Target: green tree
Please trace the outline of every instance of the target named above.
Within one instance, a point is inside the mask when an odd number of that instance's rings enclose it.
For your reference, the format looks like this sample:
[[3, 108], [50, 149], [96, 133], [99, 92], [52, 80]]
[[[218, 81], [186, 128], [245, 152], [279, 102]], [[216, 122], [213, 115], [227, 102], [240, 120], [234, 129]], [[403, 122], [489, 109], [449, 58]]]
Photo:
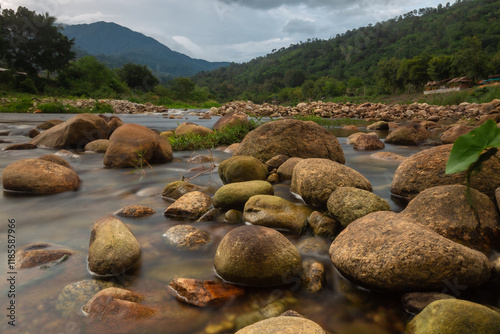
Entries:
[[306, 74], [304, 70], [300, 69], [290, 69], [285, 72], [285, 75], [283, 80], [284, 82], [285, 87], [298, 87], [302, 85], [305, 82], [306, 78]]
[[150, 69], [146, 66], [131, 63], [127, 63], [118, 70], [118, 74], [121, 80], [125, 82], [129, 87], [136, 90], [145, 91], [149, 91], [153, 90], [155, 86], [159, 85], [159, 80], [153, 74]]
[[56, 19], [47, 13], [43, 14], [38, 14], [23, 7], [19, 7], [16, 12], [10, 9], [6, 9], [2, 11], [1, 30], [2, 38], [4, 45], [4, 55], [5, 61], [8, 67], [35, 76], [41, 71], [46, 70], [48, 77], [53, 72], [61, 69], [68, 65], [71, 60], [75, 58], [75, 54], [71, 49], [73, 45], [73, 40], [70, 40], [60, 32], [61, 27], [54, 25]]
[[186, 101], [190, 99], [193, 92], [194, 92], [195, 88], [195, 84], [191, 79], [183, 77], [179, 77], [175, 79], [174, 79], [171, 85], [171, 90], [174, 94], [174, 98], [179, 100]]
[[398, 89], [401, 88], [402, 84], [401, 80], [398, 77], [398, 70], [400, 66], [401, 61], [393, 57], [389, 59], [383, 59], [378, 62], [378, 67], [376, 76], [378, 80], [378, 84], [382, 91], [388, 92], [396, 94]]
[[437, 81], [446, 79], [452, 77], [452, 57], [449, 55], [438, 55], [432, 57], [429, 61], [427, 72], [430, 78]]
[[466, 76], [475, 81], [482, 77], [486, 77], [493, 69], [489, 58], [483, 49], [481, 41], [476, 37], [465, 37], [463, 40], [463, 48], [453, 55], [452, 64], [457, 76]]
[[429, 57], [423, 56], [417, 56], [411, 59], [404, 59], [400, 61], [400, 65], [397, 71], [397, 80], [407, 85], [409, 92], [412, 88], [416, 91], [420, 90], [423, 86], [429, 79], [429, 76], [427, 72], [428, 67]]

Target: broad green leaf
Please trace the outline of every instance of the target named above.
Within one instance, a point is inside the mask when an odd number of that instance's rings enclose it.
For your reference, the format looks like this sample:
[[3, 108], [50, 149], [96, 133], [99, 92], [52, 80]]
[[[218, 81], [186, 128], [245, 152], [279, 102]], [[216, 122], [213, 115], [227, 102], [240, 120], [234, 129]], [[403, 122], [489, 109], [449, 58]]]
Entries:
[[477, 161], [484, 150], [493, 147], [500, 147], [500, 129], [493, 120], [489, 120], [481, 126], [458, 138], [455, 142], [449, 156], [446, 168], [446, 174], [451, 174], [467, 170], [471, 165]]

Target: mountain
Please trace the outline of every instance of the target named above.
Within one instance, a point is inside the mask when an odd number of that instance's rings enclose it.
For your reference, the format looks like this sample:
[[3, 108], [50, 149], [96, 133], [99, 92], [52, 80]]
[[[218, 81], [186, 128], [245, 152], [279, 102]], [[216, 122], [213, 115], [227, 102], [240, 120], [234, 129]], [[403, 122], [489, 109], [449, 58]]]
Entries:
[[[240, 99], [250, 99], [254, 102], [268, 102], [276, 100], [283, 102], [299, 99], [321, 99], [345, 95], [347, 86], [352, 93], [356, 89], [369, 94], [393, 91], [392, 87], [381, 87], [382, 80], [394, 79], [393, 86], [398, 88], [409, 84], [400, 81], [408, 81], [412, 73], [407, 74], [410, 63], [416, 56], [414, 63], [423, 63], [423, 74], [418, 83], [440, 79], [425, 76], [429, 59], [435, 56], [454, 59], [466, 59], [467, 55], [481, 47], [485, 57], [476, 57], [474, 61], [463, 61], [443, 75], [460, 76], [469, 75], [464, 67], [480, 65], [475, 63], [485, 58], [487, 64], [492, 58], [490, 74], [497, 74], [500, 69], [500, 0], [457, 0], [454, 4], [439, 5], [435, 8], [422, 8], [388, 20], [349, 31], [326, 40], [312, 39], [280, 49], [242, 64], [234, 64], [209, 72], [200, 73], [192, 78], [197, 85], [207, 87], [219, 100], [226, 101]], [[389, 68], [388, 78], [382, 77], [380, 64], [384, 62]], [[478, 42], [479, 46], [471, 46], [471, 42]]]
[[74, 38], [77, 55], [92, 55], [105, 64], [113, 68], [120, 67], [127, 63], [134, 63], [148, 66], [156, 75], [162, 78], [169, 77], [190, 76], [202, 71], [210, 71], [228, 65], [226, 62], [211, 62], [199, 59], [194, 59], [181, 53], [174, 51], [152, 38], [114, 23], [102, 22], [97, 22], [92, 24], [64, 25], [62, 31], [69, 39]]

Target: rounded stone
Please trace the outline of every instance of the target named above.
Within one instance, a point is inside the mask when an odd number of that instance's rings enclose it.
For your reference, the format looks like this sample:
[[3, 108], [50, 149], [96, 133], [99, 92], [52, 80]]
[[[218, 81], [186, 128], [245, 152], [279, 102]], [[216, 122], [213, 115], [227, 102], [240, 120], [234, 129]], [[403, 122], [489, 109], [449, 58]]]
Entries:
[[340, 228], [340, 224], [335, 220], [323, 214], [318, 211], [313, 211], [308, 219], [308, 223], [311, 228], [316, 236], [318, 236], [333, 240], [337, 232]]
[[292, 178], [294, 166], [295, 167], [300, 161], [304, 160], [301, 158], [294, 157], [295, 158], [290, 158], [287, 160], [281, 165], [279, 167], [277, 171], [281, 181], [285, 181], [293, 179]]
[[385, 148], [385, 144], [379, 139], [378, 140], [378, 136], [370, 134], [360, 134], [362, 135], [358, 136], [354, 144], [354, 149], [361, 150], [378, 150], [383, 149]]
[[329, 252], [332, 261], [339, 271], [355, 282], [372, 288], [393, 291], [418, 291], [434, 289], [445, 289], [450, 282], [468, 287], [481, 285], [490, 278], [491, 265], [487, 257], [479, 252], [445, 238], [433, 231], [420, 225], [416, 221], [409, 217], [391, 212], [376, 212], [359, 219], [349, 225], [331, 244]]
[[379, 121], [367, 126], [367, 129], [370, 130], [389, 130], [389, 125], [387, 122], [383, 121]]
[[272, 228], [283, 229], [288, 230], [296, 234], [300, 234], [307, 228], [307, 220], [312, 211], [312, 210], [305, 206], [297, 205], [278, 196], [266, 195], [257, 195], [252, 197], [246, 202], [243, 213], [244, 220], [250, 224], [264, 226]]
[[311, 121], [303, 121], [291, 119], [288, 119], [265, 123], [247, 134], [241, 143], [235, 155], [240, 156], [253, 156], [262, 161], [266, 161], [279, 154], [286, 155], [290, 157], [311, 158], [320, 158], [329, 159], [341, 163], [345, 163], [345, 159], [343, 151], [337, 138], [330, 132], [323, 127]]
[[267, 180], [268, 171], [266, 165], [257, 159], [251, 156], [238, 156], [227, 159], [221, 162], [218, 168], [218, 173], [224, 184], [256, 180]]
[[178, 250], [189, 251], [196, 251], [205, 248], [210, 242], [210, 238], [208, 233], [201, 230], [195, 227], [188, 225], [177, 225], [167, 230], [164, 236], [168, 245]]
[[331, 216], [343, 225], [341, 226], [345, 227], [355, 220], [373, 212], [382, 211], [390, 211], [391, 209], [388, 202], [376, 195], [368, 191], [351, 187], [339, 187], [331, 194], [326, 205]]
[[51, 194], [78, 190], [80, 185], [80, 178], [73, 170], [56, 163], [41, 159], [26, 159], [17, 161], [7, 166], [3, 171], [2, 176], [3, 186], [5, 190], [19, 192], [38, 194]]
[[[453, 145], [449, 144], [436, 147], [419, 152], [404, 160], [398, 167], [395, 173], [391, 186], [391, 192], [395, 195], [411, 200], [419, 193], [423, 190], [437, 186], [445, 185], [460, 184], [465, 185], [467, 181], [466, 172], [450, 174], [445, 174], [446, 166], [451, 149]], [[471, 187], [487, 195], [490, 199], [494, 200], [494, 195], [496, 188], [500, 187], [500, 173], [496, 172], [500, 169], [500, 160], [495, 158], [490, 158], [483, 164], [480, 172], [471, 176]], [[496, 156], [500, 158], [500, 152]]]
[[294, 334], [298, 333], [319, 334], [325, 334], [326, 332], [316, 323], [303, 317], [285, 316], [280, 316], [263, 320], [249, 326], [243, 328], [235, 333], [238, 334]]
[[385, 143], [399, 145], [417, 145], [425, 141], [428, 137], [428, 132], [424, 127], [419, 124], [409, 125], [401, 126], [397, 128], [388, 135], [385, 140]]
[[468, 333], [481, 334], [498, 334], [500, 327], [500, 313], [497, 312], [485, 306], [465, 300], [451, 299], [443, 299], [431, 303], [407, 325], [405, 333], [412, 334], [464, 334]]
[[114, 214], [118, 216], [129, 217], [135, 217], [135, 218], [147, 216], [155, 213], [157, 212], [153, 209], [149, 207], [141, 205], [132, 205], [122, 208], [114, 213]]
[[15, 265], [16, 269], [33, 268], [48, 263], [55, 261], [60, 261], [72, 255], [74, 252], [65, 248], [61, 246], [43, 243], [35, 243], [19, 248], [16, 252], [16, 258]]
[[162, 197], [169, 199], [177, 200], [184, 195], [190, 192], [196, 191], [205, 192], [207, 188], [200, 186], [184, 181], [176, 181], [166, 185], [162, 191]]
[[239, 126], [241, 127], [245, 127], [249, 128], [250, 127], [250, 123], [248, 119], [247, 115], [246, 115], [242, 113], [230, 113], [221, 117], [213, 126], [213, 130], [222, 131], [223, 131], [228, 128]]
[[189, 122], [184, 122], [177, 127], [174, 132], [176, 136], [193, 135], [204, 136], [209, 135], [214, 133], [214, 131], [208, 128]]
[[90, 239], [88, 260], [89, 270], [94, 274], [104, 276], [112, 276], [120, 274], [126, 271], [138, 262], [140, 258], [140, 245], [131, 231], [123, 222], [114, 216], [108, 215], [97, 220], [93, 227]]
[[441, 136], [441, 141], [445, 144], [451, 144], [455, 142], [457, 138], [471, 131], [471, 128], [465, 125], [458, 125], [452, 127], [444, 132]]
[[474, 189], [470, 189], [472, 208], [467, 197], [467, 187], [462, 185], [450, 185], [430, 188], [423, 191], [413, 199], [402, 213], [412, 218], [421, 225], [431, 229], [441, 235], [447, 238], [464, 245], [483, 252], [488, 253], [490, 249], [500, 237], [500, 220], [494, 203], [485, 195]]
[[227, 184], [218, 189], [213, 198], [214, 207], [227, 210], [232, 209], [243, 210], [246, 202], [253, 196], [258, 195], [274, 195], [274, 188], [269, 182], [256, 180], [256, 181], [239, 182]]
[[99, 139], [93, 141], [84, 146], [84, 151], [90, 151], [98, 153], [105, 153], [107, 150], [109, 146], [109, 140], [107, 139]]
[[362, 175], [358, 172], [351, 168], [333, 161], [325, 159], [304, 159], [294, 167], [290, 190], [300, 196], [308, 205], [326, 207], [328, 199], [333, 191], [340, 187], [354, 187], [371, 191], [372, 189], [370, 182]]
[[189, 192], [178, 199], [165, 210], [164, 215], [167, 217], [175, 219], [181, 219], [194, 220], [198, 219], [202, 216], [209, 211], [212, 206], [212, 201], [211, 197], [203, 193], [198, 191]]
[[279, 232], [270, 228], [252, 225], [239, 227], [232, 230], [221, 240], [215, 255], [215, 269], [217, 274], [227, 282], [241, 285], [259, 287], [286, 285], [295, 282], [295, 278], [299, 276], [302, 270], [301, 258], [298, 252], [291, 242]]

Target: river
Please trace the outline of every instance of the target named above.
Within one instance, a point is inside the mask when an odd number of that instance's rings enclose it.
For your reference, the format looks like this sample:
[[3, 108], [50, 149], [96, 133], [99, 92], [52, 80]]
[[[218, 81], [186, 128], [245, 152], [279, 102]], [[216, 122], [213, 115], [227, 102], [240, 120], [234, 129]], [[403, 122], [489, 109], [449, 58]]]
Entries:
[[[16, 248], [35, 243], [48, 243], [62, 246], [75, 252], [68, 260], [45, 269], [35, 268], [18, 270], [15, 275], [14, 298], [7, 298], [10, 282], [0, 282], [2, 318], [0, 325], [1, 333], [61, 333], [68, 334], [91, 333], [227, 333], [235, 332], [227, 323], [241, 323], [274, 300], [318, 323], [332, 333], [400, 333], [409, 317], [402, 308], [397, 295], [382, 295], [361, 289], [351, 284], [338, 275], [326, 254], [318, 254], [317, 259], [325, 264], [327, 272], [326, 286], [321, 292], [311, 295], [295, 287], [267, 289], [247, 289], [246, 295], [216, 308], [200, 308], [184, 305], [169, 295], [167, 289], [169, 282], [175, 277], [217, 280], [213, 267], [213, 259], [217, 245], [223, 236], [235, 226], [214, 222], [196, 223], [196, 227], [209, 232], [213, 245], [204, 253], [187, 254], [173, 251], [165, 245], [163, 234], [169, 228], [183, 222], [168, 219], [161, 214], [171, 204], [160, 197], [163, 186], [184, 177], [193, 177], [197, 172], [187, 170], [199, 166], [186, 162], [192, 155], [209, 155], [208, 149], [195, 152], [174, 152], [174, 162], [144, 168], [142, 172], [128, 169], [108, 169], [103, 167], [101, 154], [73, 151], [73, 156], [65, 157], [83, 181], [78, 191], [46, 196], [12, 195], [4, 191], [0, 197], [1, 216], [0, 235], [0, 265], [6, 274], [8, 234], [14, 235]], [[121, 218], [130, 228], [141, 245], [141, 266], [132, 273], [115, 278], [113, 283], [147, 295], [145, 304], [161, 309], [159, 317], [131, 322], [104, 321], [91, 324], [80, 311], [58, 298], [65, 285], [92, 278], [87, 268], [86, 259], [91, 229], [97, 219], [133, 203], [149, 206], [158, 212], [154, 215], [142, 218]], [[354, 133], [336, 128], [330, 130], [338, 137], [346, 157], [346, 164], [364, 175], [372, 184], [374, 193], [387, 200], [395, 212], [403, 208], [390, 197], [390, 185], [398, 163], [372, 159], [370, 151], [356, 151], [346, 143], [346, 136]], [[60, 114], [0, 114], [0, 134], [11, 131], [11, 135], [0, 137], [12, 143], [0, 143], [0, 149], [13, 143], [23, 143], [29, 140], [23, 133], [48, 119], [67, 119], [74, 115]], [[188, 121], [208, 127], [212, 126], [218, 118], [203, 120], [187, 115], [185, 120], [165, 118], [161, 115], [117, 115], [126, 123], [135, 123], [162, 131], [175, 129], [179, 122]], [[19, 151], [0, 151], [0, 171], [14, 161], [57, 152], [48, 148]], [[193, 179], [192, 183], [210, 187], [214, 190], [223, 185], [216, 171]], [[425, 148], [387, 145], [385, 150], [405, 156], [409, 156]], [[276, 194], [296, 203], [302, 203], [289, 192], [289, 183], [274, 185]], [[232, 155], [215, 148], [212, 152], [216, 165]], [[9, 303], [15, 302], [15, 327], [8, 323]], [[308, 236], [285, 235], [295, 244]], [[15, 221], [15, 232], [8, 230], [8, 221]]]

